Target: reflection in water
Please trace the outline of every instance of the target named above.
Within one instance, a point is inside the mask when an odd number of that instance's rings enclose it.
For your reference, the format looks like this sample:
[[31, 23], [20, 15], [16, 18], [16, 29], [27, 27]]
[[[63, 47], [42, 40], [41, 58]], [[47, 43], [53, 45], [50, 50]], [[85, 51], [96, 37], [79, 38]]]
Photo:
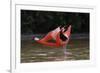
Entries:
[[71, 53], [73, 54], [68, 54], [65, 58], [64, 53], [62, 47], [58, 48], [48, 47], [37, 43], [31, 40], [25, 40], [21, 41], [21, 62], [24, 63], [40, 62], [53, 61], [60, 61], [67, 60], [65, 61], [69, 60], [67, 61], [74, 60], [88, 60], [89, 58], [89, 40], [87, 39], [82, 39], [80, 40], [70, 40], [70, 41], [67, 47], [67, 52]]

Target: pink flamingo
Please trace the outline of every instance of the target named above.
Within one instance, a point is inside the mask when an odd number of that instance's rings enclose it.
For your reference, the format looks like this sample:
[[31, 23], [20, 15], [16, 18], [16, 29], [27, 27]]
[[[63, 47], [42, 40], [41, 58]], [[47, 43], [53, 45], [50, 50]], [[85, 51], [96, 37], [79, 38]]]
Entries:
[[[36, 37], [33, 37], [34, 40], [39, 43], [47, 46], [59, 47], [67, 44], [69, 40], [71, 32], [71, 25], [69, 25], [68, 29], [63, 27], [63, 28], [60, 29], [60, 27], [58, 27], [52, 31], [50, 32], [44, 37], [40, 39]], [[49, 42], [49, 40], [53, 40], [52, 39], [56, 41], [54, 42]], [[66, 29], [67, 29], [67, 30], [66, 31]]]

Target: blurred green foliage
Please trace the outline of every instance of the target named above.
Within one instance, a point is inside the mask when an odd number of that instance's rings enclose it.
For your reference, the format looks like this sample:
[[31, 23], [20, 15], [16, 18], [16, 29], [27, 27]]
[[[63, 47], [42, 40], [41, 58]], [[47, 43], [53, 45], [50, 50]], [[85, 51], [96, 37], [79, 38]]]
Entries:
[[35, 34], [46, 33], [52, 30], [61, 25], [67, 25], [71, 24], [72, 26], [72, 32], [75, 33], [89, 33], [89, 13], [85, 13], [73, 12], [64, 12], [48, 11], [42, 11], [26, 10], [21, 10], [21, 34]]

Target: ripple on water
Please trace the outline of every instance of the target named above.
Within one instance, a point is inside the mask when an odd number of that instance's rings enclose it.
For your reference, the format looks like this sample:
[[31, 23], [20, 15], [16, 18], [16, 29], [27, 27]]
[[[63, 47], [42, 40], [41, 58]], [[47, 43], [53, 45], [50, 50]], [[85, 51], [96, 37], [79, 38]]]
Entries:
[[39, 56], [47, 56], [47, 54], [36, 54]]

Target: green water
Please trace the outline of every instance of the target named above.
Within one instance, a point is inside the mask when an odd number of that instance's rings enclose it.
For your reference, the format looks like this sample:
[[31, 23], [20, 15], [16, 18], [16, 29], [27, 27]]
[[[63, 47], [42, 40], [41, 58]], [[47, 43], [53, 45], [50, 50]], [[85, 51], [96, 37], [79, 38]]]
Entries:
[[62, 47], [58, 48], [54, 47], [48, 47], [37, 43], [31, 40], [27, 40], [21, 41], [21, 63], [25, 63], [40, 62], [55, 61], [60, 61], [67, 60], [65, 61], [78, 60], [88, 60], [89, 58], [89, 40], [87, 39], [83, 39], [79, 40], [78, 39], [74, 40], [70, 40], [70, 41], [67, 47], [65, 48], [67, 48], [67, 52], [72, 53], [66, 56], [65, 57], [63, 49]]

